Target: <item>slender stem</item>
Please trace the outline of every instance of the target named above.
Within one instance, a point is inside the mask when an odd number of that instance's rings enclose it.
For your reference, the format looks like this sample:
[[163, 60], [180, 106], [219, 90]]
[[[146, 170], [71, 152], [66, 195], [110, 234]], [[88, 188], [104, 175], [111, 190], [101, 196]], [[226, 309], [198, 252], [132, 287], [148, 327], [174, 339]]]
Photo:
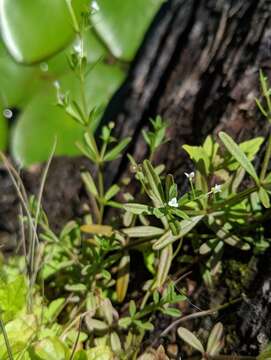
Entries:
[[189, 178], [189, 180], [190, 184], [193, 197], [193, 200], [197, 199], [196, 198], [196, 196], [193, 182], [191, 178]]
[[257, 358], [258, 357], [251, 356], [247, 356], [229, 355], [217, 355], [213, 356], [208, 356], [207, 359], [210, 360], [256, 360]]
[[140, 310], [143, 310], [144, 309], [149, 298], [151, 294], [152, 293], [148, 290], [145, 295], [140, 306]]
[[224, 309], [232, 305], [241, 301], [243, 299], [241, 298], [237, 298], [237, 299], [230, 301], [227, 303], [216, 307], [212, 309], [202, 311], [190, 314], [182, 317], [173, 322], [162, 332], [160, 336], [162, 337], [166, 335], [173, 329], [181, 323], [185, 321], [200, 317], [207, 316]]
[[4, 339], [8, 355], [9, 359], [10, 360], [14, 360], [14, 359], [10, 345], [9, 341], [4, 324], [2, 320], [1, 314], [0, 316], [0, 329], [3, 334]]
[[79, 321], [79, 326], [77, 336], [75, 342], [73, 346], [72, 352], [70, 357], [69, 360], [73, 360], [74, 358], [75, 352], [79, 341], [82, 325], [83, 318], [81, 315]]
[[268, 142], [264, 158], [260, 175], [260, 181], [263, 181], [265, 178], [267, 172], [270, 159], [271, 155], [271, 135], [269, 135]]
[[85, 78], [84, 73], [83, 75], [81, 68], [80, 71], [80, 90], [82, 102], [84, 117], [84, 124], [88, 125], [88, 116], [87, 103], [85, 91]]
[[257, 186], [253, 186], [237, 194], [231, 198], [224, 201], [225, 202], [218, 203], [214, 205], [213, 209], [209, 209], [212, 210], [214, 210], [218, 208], [223, 208], [226, 206], [230, 206], [235, 205], [244, 199], [249, 195], [257, 191], [258, 189], [258, 187]]
[[104, 185], [103, 168], [103, 164], [99, 164], [98, 169], [98, 180], [99, 198], [101, 199], [100, 202], [100, 217], [99, 222], [101, 225], [103, 221], [104, 209], [104, 205], [103, 201], [104, 193]]

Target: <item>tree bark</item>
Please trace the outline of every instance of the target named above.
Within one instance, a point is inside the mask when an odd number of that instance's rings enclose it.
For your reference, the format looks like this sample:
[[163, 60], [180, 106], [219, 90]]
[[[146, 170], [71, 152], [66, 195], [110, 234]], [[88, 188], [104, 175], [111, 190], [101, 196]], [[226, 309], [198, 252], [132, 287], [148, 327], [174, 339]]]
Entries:
[[[258, 72], [261, 67], [269, 76], [271, 72], [271, 28], [270, 24], [271, 4], [270, 0], [172, 0], [166, 2], [151, 27], [132, 67], [127, 81], [113, 99], [106, 112], [103, 121], [115, 120], [117, 136], [132, 136], [133, 140], [129, 150], [139, 161], [147, 154], [141, 135], [141, 130], [147, 126], [149, 117], [153, 117], [158, 114], [167, 120], [169, 126], [168, 135], [172, 141], [161, 147], [156, 156], [156, 160], [164, 162], [168, 170], [174, 173], [179, 183], [184, 182], [183, 171], [188, 165], [187, 159], [181, 148], [183, 143], [200, 144], [206, 135], [223, 129], [236, 138], [241, 139], [267, 132], [268, 124], [261, 119], [255, 105], [254, 97], [258, 95]], [[114, 164], [110, 169], [108, 178], [109, 182], [123, 174], [127, 168], [127, 160], [124, 156], [118, 167]]]

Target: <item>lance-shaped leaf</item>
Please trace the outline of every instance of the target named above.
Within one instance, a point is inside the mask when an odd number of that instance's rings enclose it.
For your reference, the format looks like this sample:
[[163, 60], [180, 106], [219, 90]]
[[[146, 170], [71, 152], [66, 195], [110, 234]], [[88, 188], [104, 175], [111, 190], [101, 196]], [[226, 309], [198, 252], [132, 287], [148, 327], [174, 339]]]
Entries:
[[150, 161], [148, 160], [144, 160], [143, 165], [143, 170], [148, 182], [150, 189], [154, 196], [156, 200], [156, 202], [155, 200], [156, 205], [163, 206], [164, 202], [164, 195], [161, 181], [159, 177], [155, 171]]
[[223, 335], [223, 326], [221, 322], [218, 322], [213, 328], [208, 339], [207, 347], [207, 351], [208, 355], [213, 356], [217, 355], [222, 349], [224, 344]]
[[263, 187], [260, 187], [259, 192], [258, 191], [259, 198], [262, 204], [265, 208], [270, 208], [270, 201], [268, 193]]
[[117, 185], [115, 184], [111, 186], [107, 191], [104, 197], [107, 201], [114, 197], [120, 190], [120, 187]]
[[118, 158], [123, 150], [124, 150], [131, 140], [131, 138], [129, 137], [124, 139], [123, 139], [120, 143], [107, 153], [104, 157], [104, 161], [112, 161]]
[[234, 141], [230, 136], [223, 132], [219, 132], [219, 136], [224, 145], [232, 156], [238, 161], [238, 162], [247, 172], [254, 180], [258, 185], [259, 183], [259, 179], [255, 170], [252, 164], [249, 160], [245, 154], [238, 145]]
[[127, 211], [132, 213], [136, 215], [142, 215], [140, 214], [150, 215], [152, 214], [151, 209], [151, 207], [147, 205], [135, 203], [125, 203], [124, 205], [123, 203], [123, 208]]
[[225, 225], [224, 228], [220, 228], [214, 224], [214, 225], [211, 226], [212, 229], [217, 229], [216, 233], [217, 237], [221, 239], [226, 243], [231, 246], [237, 247], [243, 250], [248, 250], [250, 249], [250, 245], [247, 243], [243, 241], [237, 236], [232, 234], [226, 230]]
[[81, 173], [81, 177], [85, 186], [87, 191], [95, 197], [98, 197], [98, 191], [94, 181], [93, 178], [89, 172], [85, 171]]
[[167, 231], [163, 236], [154, 243], [153, 248], [155, 250], [159, 250], [172, 243], [180, 238], [184, 236], [188, 233], [203, 219], [204, 215], [200, 215], [191, 218], [187, 220], [182, 220], [180, 223], [180, 231], [177, 235], [173, 235], [171, 231], [172, 230]]
[[204, 350], [203, 346], [198, 338], [191, 332], [185, 328], [183, 327], [179, 327], [177, 331], [178, 334], [182, 340], [183, 340], [192, 347], [197, 350], [203, 354], [204, 354]]
[[160, 258], [159, 260], [157, 276], [156, 280], [154, 284], [154, 289], [159, 288], [164, 284], [167, 279], [170, 268], [172, 262], [173, 254], [173, 250], [172, 245], [168, 245], [168, 246], [164, 248], [161, 252]]
[[130, 261], [130, 256], [128, 252], [122, 257], [122, 258], [119, 264], [119, 268], [117, 278], [116, 286], [117, 298], [118, 302], [122, 302], [124, 299], [126, 295], [128, 287], [130, 274], [129, 275]]
[[158, 236], [164, 233], [165, 230], [161, 228], [152, 226], [135, 226], [137, 227], [132, 227], [125, 229], [127, 228], [122, 229], [122, 233], [123, 232], [127, 235], [132, 238], [136, 238], [153, 237]]
[[107, 225], [100, 225], [92, 224], [89, 224], [81, 226], [81, 231], [87, 233], [103, 235], [110, 236], [112, 235], [113, 231], [112, 227]]
[[92, 332], [96, 330], [97, 331], [104, 331], [108, 329], [108, 324], [105, 322], [100, 320], [94, 319], [87, 315], [86, 317], [85, 315], [85, 322], [89, 331]]

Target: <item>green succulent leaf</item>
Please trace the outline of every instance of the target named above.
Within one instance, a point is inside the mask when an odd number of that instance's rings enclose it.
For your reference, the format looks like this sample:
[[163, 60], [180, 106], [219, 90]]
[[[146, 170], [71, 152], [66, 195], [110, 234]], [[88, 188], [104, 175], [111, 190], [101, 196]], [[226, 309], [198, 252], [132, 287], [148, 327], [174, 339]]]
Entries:
[[98, 9], [92, 17], [92, 22], [95, 29], [115, 57], [119, 58], [126, 61], [131, 61], [142, 41], [145, 33], [149, 26], [155, 14], [158, 10], [164, 0], [147, 1], [143, 0], [115, 0], [112, 2], [105, 0], [96, 0]]
[[[69, 10], [66, 1], [47, 0], [45, 5], [42, 0], [31, 1], [33, 0], [0, 0], [0, 27], [3, 39], [8, 50], [17, 62], [30, 64], [39, 62], [51, 56], [66, 46], [67, 46], [74, 36], [74, 31]], [[81, 11], [86, 2], [79, 0], [74, 0], [72, 4], [76, 10]]]

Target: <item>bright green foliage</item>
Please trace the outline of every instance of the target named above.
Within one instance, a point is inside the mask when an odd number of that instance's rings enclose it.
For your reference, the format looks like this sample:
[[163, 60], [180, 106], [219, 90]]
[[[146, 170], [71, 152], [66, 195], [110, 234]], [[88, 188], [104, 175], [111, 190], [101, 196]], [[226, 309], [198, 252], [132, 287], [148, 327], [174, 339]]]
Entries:
[[[152, 19], [161, 5], [162, 0], [142, 2], [120, 2], [112, 7], [108, 2], [92, 2], [85, 0], [52, 0], [48, 1], [16, 0], [0, 0], [0, 84], [0, 109], [17, 107], [21, 113], [12, 135], [11, 150], [20, 165], [26, 166], [47, 160], [56, 135], [58, 139], [55, 155], [77, 155], [78, 151], [73, 144], [80, 139], [81, 131], [68, 119], [77, 117], [79, 103], [70, 105], [69, 118], [53, 108], [54, 103], [51, 97], [51, 88], [54, 81], [59, 81], [61, 85], [61, 98], [66, 96], [66, 90], [72, 90], [76, 93], [82, 93], [83, 80], [88, 88], [85, 101], [88, 105], [90, 111], [97, 106], [95, 127], [93, 120], [91, 131], [96, 129], [104, 109], [113, 94], [124, 80], [127, 68], [121, 61], [111, 59], [113, 48], [106, 49], [109, 28], [114, 28], [115, 36], [125, 35], [121, 42], [121, 48], [126, 60], [132, 60]], [[7, 141], [3, 130], [0, 126], [0, 148], [4, 149]], [[73, 73], [78, 57], [84, 58], [80, 72]], [[125, 142], [107, 156], [106, 162], [115, 157], [114, 151], [120, 152], [125, 146]], [[78, 96], [72, 93], [73, 100], [77, 101]], [[84, 81], [81, 74], [84, 67]], [[146, 14], [142, 18], [142, 11]], [[25, 66], [21, 64], [27, 64], [32, 66]], [[134, 21], [138, 22], [136, 27]]]
[[[55, 90], [52, 84], [42, 92], [33, 97], [20, 116], [12, 134], [12, 148], [15, 159], [22, 165], [27, 165], [47, 160], [56, 138], [57, 142], [56, 155], [75, 155], [80, 153], [74, 143], [81, 138], [82, 132], [79, 126], [75, 123], [71, 117], [56, 106]], [[123, 72], [117, 67], [98, 63], [88, 75], [85, 91], [89, 110], [96, 106], [100, 106], [106, 103], [107, 99], [113, 94], [123, 80]], [[61, 88], [64, 92], [70, 90], [70, 96], [80, 103], [80, 87], [79, 82], [70, 75], [66, 75], [60, 79]]]
[[2, 273], [0, 276], [0, 310], [2, 314], [3, 321], [6, 322], [12, 319], [25, 307], [26, 301], [26, 297], [27, 289], [26, 282], [24, 276], [20, 275], [13, 277], [9, 278]]
[[222, 349], [224, 345], [223, 325], [221, 323], [217, 323], [210, 332], [209, 336], [206, 350], [199, 339], [192, 332], [187, 329], [183, 327], [179, 327], [177, 331], [179, 336], [182, 340], [188, 344], [193, 348], [202, 354], [202, 360], [203, 360], [207, 357], [214, 357], [219, 354]]
[[124, 1], [120, 0], [114, 0], [114, 2], [105, 0], [96, 0], [95, 3], [99, 9], [92, 17], [92, 22], [95, 28], [114, 56], [123, 60], [128, 61], [132, 60], [139, 46], [150, 23], [164, 0], [128, 0]]
[[[2, 37], [9, 51], [18, 62], [30, 64], [39, 62], [47, 58], [62, 49], [70, 42], [74, 35], [74, 31], [71, 20], [69, 9], [67, 5], [70, 1], [53, 0], [49, 0], [45, 3], [41, 0], [31, 1], [33, 0], [0, 0], [0, 20]], [[82, 0], [74, 0], [72, 5], [80, 11], [87, 2]]]

